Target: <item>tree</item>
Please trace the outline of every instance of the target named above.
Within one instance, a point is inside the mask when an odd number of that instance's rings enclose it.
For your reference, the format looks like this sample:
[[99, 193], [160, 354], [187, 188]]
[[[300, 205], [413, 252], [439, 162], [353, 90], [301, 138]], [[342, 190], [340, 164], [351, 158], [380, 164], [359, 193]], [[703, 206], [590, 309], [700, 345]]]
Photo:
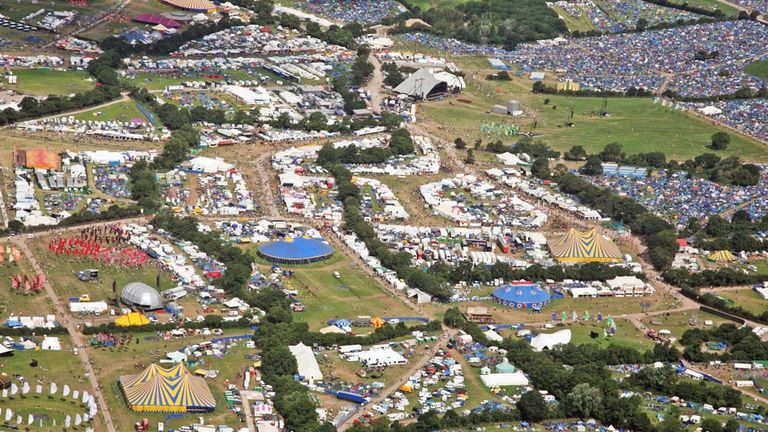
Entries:
[[548, 416], [548, 408], [543, 398], [540, 393], [534, 389], [523, 394], [517, 403], [516, 406], [523, 420], [533, 422], [537, 422], [546, 419]]
[[531, 173], [537, 178], [545, 180], [550, 178], [551, 174], [549, 168], [549, 162], [547, 158], [543, 157], [541, 158], [535, 159], [531, 166]]
[[573, 145], [564, 155], [565, 160], [578, 161], [586, 159], [588, 155], [585, 149], [580, 145]]
[[710, 153], [704, 153], [694, 158], [695, 163], [700, 167], [706, 169], [712, 169], [716, 167], [719, 162], [720, 162], [721, 158], [714, 154]]
[[470, 150], [467, 150], [467, 156], [465, 162], [468, 164], [475, 164], [476, 160], [475, 159], [474, 152], [472, 149], [468, 149]]
[[610, 143], [604, 147], [603, 151], [601, 151], [598, 155], [601, 161], [608, 162], [620, 162], [624, 159], [624, 155], [622, 146], [618, 143]]
[[455, 148], [459, 150], [463, 150], [466, 149], [467, 145], [465, 141], [461, 138], [459, 137], [454, 140]]
[[582, 383], [575, 386], [571, 392], [567, 396], [565, 400], [568, 413], [582, 418], [586, 418], [597, 415], [602, 408], [602, 397], [600, 388], [593, 387], [586, 383]]
[[711, 145], [712, 149], [717, 150], [725, 150], [730, 143], [731, 142], [731, 138], [729, 134], [721, 131], [716, 133], [712, 135], [711, 140]]
[[581, 174], [593, 176], [602, 175], [603, 173], [602, 163], [599, 158], [595, 157], [590, 157], [587, 161], [584, 166], [581, 167], [579, 171]]
[[25, 224], [20, 221], [13, 219], [15, 220], [11, 220], [8, 224], [8, 231], [12, 233], [22, 233], [26, 231], [26, 227]]
[[710, 417], [703, 420], [701, 424], [701, 428], [703, 432], [722, 432], [723, 430], [721, 422], [719, 420]]

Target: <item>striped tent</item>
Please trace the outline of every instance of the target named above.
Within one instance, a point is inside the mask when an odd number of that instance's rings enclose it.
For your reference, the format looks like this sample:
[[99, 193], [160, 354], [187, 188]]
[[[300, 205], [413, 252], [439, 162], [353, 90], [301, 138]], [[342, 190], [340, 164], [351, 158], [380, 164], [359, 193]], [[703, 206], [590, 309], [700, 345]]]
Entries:
[[122, 393], [130, 409], [139, 412], [170, 412], [177, 413], [210, 412], [215, 408], [216, 402], [205, 380], [190, 373], [183, 364], [180, 363], [169, 369], [162, 368], [156, 364], [152, 364], [139, 374], [120, 377], [119, 382]]
[[216, 10], [216, 5], [212, 2], [208, 0], [161, 0], [162, 2], [171, 6], [175, 8], [195, 12], [201, 12], [205, 13], [212, 12]]
[[622, 255], [617, 246], [598, 233], [596, 229], [592, 229], [587, 231], [581, 231], [571, 228], [568, 232], [561, 237], [548, 241], [551, 252], [556, 259], [562, 262], [614, 262], [621, 261]]
[[716, 262], [732, 262], [737, 260], [736, 256], [728, 250], [720, 250], [712, 253], [707, 256], [708, 260]]

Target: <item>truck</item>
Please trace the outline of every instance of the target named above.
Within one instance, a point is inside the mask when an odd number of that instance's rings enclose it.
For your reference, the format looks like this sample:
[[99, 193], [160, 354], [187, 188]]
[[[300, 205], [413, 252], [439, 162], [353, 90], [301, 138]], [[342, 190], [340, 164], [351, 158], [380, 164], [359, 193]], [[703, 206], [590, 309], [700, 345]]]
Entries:
[[86, 269], [76, 273], [77, 278], [81, 281], [85, 281], [86, 282], [90, 281], [94, 281], [98, 279], [98, 270], [96, 269]]
[[342, 391], [338, 391], [335, 396], [339, 399], [357, 403], [362, 404], [368, 402], [368, 399], [359, 394], [350, 392]]
[[78, 297], [71, 297], [69, 298], [69, 302], [75, 302], [73, 303], [80, 302], [90, 302], [91, 300], [90, 295], [88, 294], [83, 294]]

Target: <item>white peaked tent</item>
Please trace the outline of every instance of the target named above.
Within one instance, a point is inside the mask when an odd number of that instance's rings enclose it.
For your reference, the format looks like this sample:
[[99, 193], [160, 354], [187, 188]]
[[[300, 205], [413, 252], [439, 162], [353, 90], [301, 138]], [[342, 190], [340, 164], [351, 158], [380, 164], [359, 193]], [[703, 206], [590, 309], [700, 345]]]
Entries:
[[34, 415], [29, 413], [27, 421], [27, 425], [31, 425], [34, 421]]
[[15, 396], [18, 392], [19, 391], [18, 387], [14, 382], [11, 386], [11, 396]]
[[76, 401], [79, 400], [79, 392], [78, 390], [74, 390], [72, 394], [72, 399]]
[[31, 388], [28, 382], [24, 382], [22, 389], [22, 394], [24, 395], [28, 394]]
[[69, 396], [70, 392], [70, 388], [69, 386], [65, 384], [63, 388], [62, 396], [65, 397]]
[[8, 409], [7, 407], [6, 412], [4, 419], [7, 423], [8, 422], [12, 419], [13, 415], [13, 411], [9, 408]]
[[426, 68], [421, 68], [412, 74], [402, 82], [398, 86], [394, 88], [394, 92], [407, 95], [417, 99], [426, 99], [433, 95], [447, 93], [448, 89], [448, 83], [435, 76], [435, 74]]
[[55, 395], [57, 392], [58, 391], [58, 387], [56, 383], [51, 383], [50, 386], [50, 395]]
[[79, 426], [82, 422], [82, 418], [80, 414], [76, 414], [75, 419], [75, 426]]
[[65, 427], [70, 429], [72, 420], [70, 415], [67, 415], [65, 419]]
[[43, 390], [43, 386], [41, 384], [37, 384], [35, 387], [35, 393], [37, 394], [41, 394]]

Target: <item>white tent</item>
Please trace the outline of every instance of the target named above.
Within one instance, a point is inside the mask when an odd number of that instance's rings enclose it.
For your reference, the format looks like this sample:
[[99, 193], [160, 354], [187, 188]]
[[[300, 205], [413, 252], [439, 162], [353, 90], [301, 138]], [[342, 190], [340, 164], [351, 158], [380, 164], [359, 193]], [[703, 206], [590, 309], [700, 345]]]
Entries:
[[529, 385], [529, 381], [525, 375], [522, 372], [518, 371], [513, 373], [499, 373], [483, 375], [479, 376], [486, 386], [490, 388], [494, 387], [509, 386], [525, 386]]
[[311, 348], [302, 343], [296, 344], [298, 345], [289, 346], [289, 349], [297, 361], [298, 371], [299, 375], [311, 383], [316, 380], [322, 380], [323, 376], [318, 363]]
[[532, 348], [536, 351], [541, 351], [544, 349], [550, 350], [556, 346], [570, 343], [572, 336], [571, 329], [565, 329], [549, 334], [539, 334], [532, 338], [531, 343]]

